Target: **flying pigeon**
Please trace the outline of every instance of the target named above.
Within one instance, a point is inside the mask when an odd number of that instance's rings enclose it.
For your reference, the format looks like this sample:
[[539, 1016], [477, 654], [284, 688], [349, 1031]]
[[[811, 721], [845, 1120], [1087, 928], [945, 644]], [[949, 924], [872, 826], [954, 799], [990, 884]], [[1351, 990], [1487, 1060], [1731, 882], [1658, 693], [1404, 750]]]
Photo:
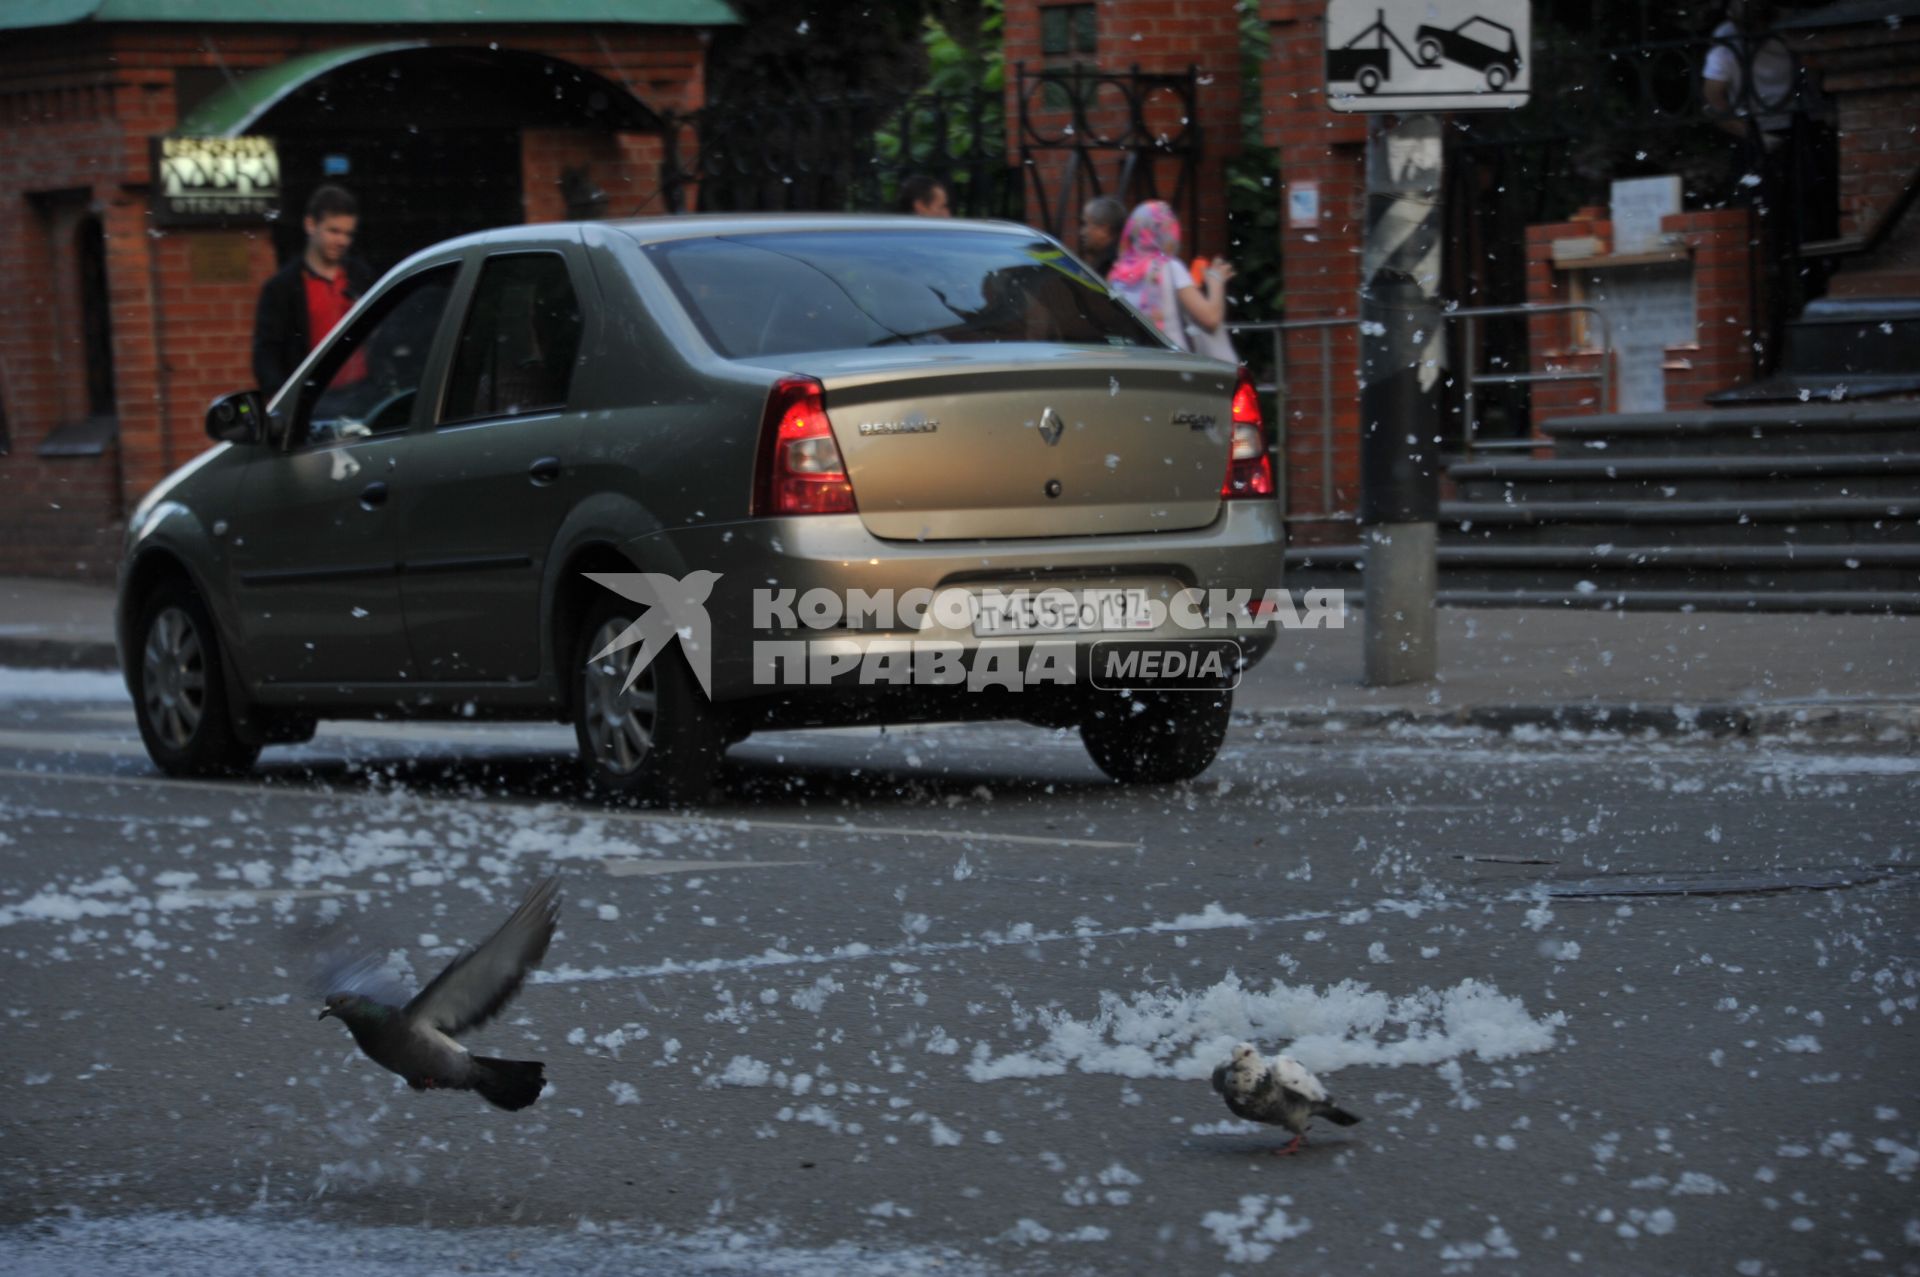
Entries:
[[1318, 1079], [1298, 1062], [1283, 1053], [1265, 1061], [1251, 1044], [1241, 1043], [1233, 1047], [1230, 1060], [1212, 1071], [1212, 1088], [1223, 1096], [1230, 1111], [1243, 1119], [1283, 1126], [1296, 1133], [1292, 1143], [1273, 1151], [1277, 1155], [1296, 1152], [1305, 1142], [1307, 1126], [1314, 1117], [1323, 1117], [1340, 1126], [1351, 1126], [1362, 1119], [1335, 1105]]
[[485, 1023], [503, 1009], [548, 950], [558, 919], [558, 879], [550, 877], [534, 886], [514, 913], [490, 939], [456, 958], [403, 1007], [362, 991], [380, 988], [371, 959], [340, 963], [328, 974], [325, 1006], [317, 1018], [336, 1017], [346, 1025], [362, 1052], [377, 1064], [403, 1077], [414, 1090], [439, 1089], [473, 1090], [499, 1108], [515, 1112], [533, 1103], [546, 1085], [542, 1063], [474, 1056], [454, 1036]]

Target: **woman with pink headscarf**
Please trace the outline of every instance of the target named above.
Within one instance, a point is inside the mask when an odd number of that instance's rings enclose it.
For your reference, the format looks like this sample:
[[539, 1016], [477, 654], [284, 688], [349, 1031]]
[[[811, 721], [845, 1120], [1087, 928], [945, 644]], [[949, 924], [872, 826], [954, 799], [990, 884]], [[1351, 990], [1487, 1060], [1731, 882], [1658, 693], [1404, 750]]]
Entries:
[[1177, 217], [1165, 201], [1153, 200], [1141, 204], [1131, 213], [1122, 232], [1120, 253], [1108, 278], [1113, 290], [1151, 320], [1181, 350], [1194, 348], [1187, 329], [1189, 323], [1211, 334], [1222, 329], [1226, 314], [1225, 285], [1235, 275], [1231, 264], [1216, 259], [1206, 270], [1204, 288], [1196, 285], [1186, 265], [1180, 260], [1181, 234]]

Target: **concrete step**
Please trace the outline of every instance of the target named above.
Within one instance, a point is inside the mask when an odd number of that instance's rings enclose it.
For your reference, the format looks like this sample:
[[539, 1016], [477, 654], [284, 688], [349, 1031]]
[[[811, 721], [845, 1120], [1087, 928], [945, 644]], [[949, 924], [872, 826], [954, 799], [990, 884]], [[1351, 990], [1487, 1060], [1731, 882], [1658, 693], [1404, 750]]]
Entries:
[[1648, 505], [1723, 503], [1734, 509], [1734, 518], [1748, 506], [1762, 503], [1805, 502], [1850, 498], [1874, 499], [1920, 510], [1920, 467], [1917, 463], [1912, 472], [1859, 470], [1841, 473], [1794, 474], [1781, 471], [1770, 477], [1757, 474], [1719, 474], [1710, 466], [1680, 474], [1649, 471], [1640, 476], [1625, 473], [1591, 476], [1540, 474], [1494, 479], [1464, 479], [1455, 471], [1459, 501], [1471, 504], [1495, 503], [1516, 506], [1572, 502]]
[[1540, 523], [1480, 522], [1444, 526], [1442, 539], [1449, 544], [1588, 547], [1612, 545], [1628, 548], [1697, 546], [1715, 549], [1729, 547], [1792, 547], [1909, 546], [1920, 544], [1920, 520], [1909, 517], [1899, 519], [1857, 520], [1840, 519], [1785, 522], [1758, 520], [1725, 523], [1595, 522], [1576, 520]]
[[[1920, 545], [1807, 547], [1788, 545], [1758, 547], [1570, 545], [1479, 545], [1443, 543], [1438, 552], [1441, 591], [1449, 601], [1486, 598], [1560, 599], [1580, 603], [1594, 596], [1632, 596], [1645, 607], [1661, 599], [1722, 607], [1732, 598], [1742, 607], [1761, 605], [1745, 601], [1761, 597], [1798, 600], [1809, 610], [1880, 610], [1876, 598], [1898, 611], [1901, 597], [1920, 597]], [[1359, 589], [1363, 556], [1358, 546], [1290, 549], [1286, 560], [1289, 587]]]
[[1920, 474], [1920, 452], [1877, 450], [1852, 453], [1805, 454], [1788, 456], [1662, 457], [1501, 458], [1457, 461], [1449, 465], [1446, 472], [1458, 481], [1529, 481], [1544, 480], [1680, 478], [1711, 476], [1750, 478], [1808, 477], [1833, 475]]
[[1443, 586], [1436, 597], [1442, 605], [1469, 607], [1505, 606], [1522, 607], [1560, 606], [1614, 610], [1655, 611], [1719, 611], [1920, 614], [1920, 593], [1887, 594], [1871, 591], [1829, 591], [1798, 593], [1767, 593], [1736, 591], [1607, 591], [1570, 595], [1550, 590], [1456, 590]]
[[1540, 428], [1559, 458], [1590, 459], [1603, 452], [1608, 456], [1729, 456], [1839, 454], [1884, 451], [1920, 452], [1920, 401], [1896, 401], [1889, 403], [1862, 403], [1735, 406], [1699, 411], [1635, 414], [1611, 414], [1551, 419]]
[[1620, 524], [1695, 524], [1735, 526], [1754, 523], [1851, 522], [1902, 521], [1920, 531], [1920, 496], [1894, 497], [1825, 496], [1804, 498], [1610, 500], [1530, 499], [1523, 501], [1454, 501], [1441, 503], [1441, 523], [1467, 530], [1476, 527], [1570, 523], [1597, 525]]

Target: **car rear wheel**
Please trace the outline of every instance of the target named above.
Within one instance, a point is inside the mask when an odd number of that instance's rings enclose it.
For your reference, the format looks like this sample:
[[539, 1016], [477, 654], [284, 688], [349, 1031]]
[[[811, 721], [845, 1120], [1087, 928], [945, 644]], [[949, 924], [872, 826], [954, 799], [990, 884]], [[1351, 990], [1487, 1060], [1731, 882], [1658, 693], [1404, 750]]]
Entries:
[[1363, 93], [1371, 95], [1377, 91], [1382, 81], [1380, 73], [1374, 68], [1369, 67], [1361, 70], [1357, 78], [1357, 84]]
[[170, 775], [217, 775], [246, 770], [258, 757], [259, 747], [242, 743], [234, 731], [217, 634], [204, 604], [185, 581], [168, 581], [151, 591], [141, 609], [135, 635], [136, 651], [132, 678], [137, 724], [150, 758]]
[[1497, 92], [1505, 89], [1510, 80], [1510, 73], [1507, 67], [1497, 64], [1488, 68], [1485, 74], [1486, 82], [1490, 90]]
[[589, 785], [601, 795], [646, 806], [697, 804], [706, 797], [725, 747], [724, 724], [701, 692], [676, 643], [656, 655], [629, 688], [624, 685], [637, 649], [632, 646], [599, 655], [633, 623], [639, 613], [631, 604], [612, 598], [594, 603], [581, 627], [572, 663], [574, 721], [582, 765]]
[[1113, 780], [1133, 784], [1162, 784], [1191, 779], [1211, 765], [1224, 741], [1231, 713], [1231, 691], [1212, 692], [1144, 692], [1105, 698], [1081, 721], [1081, 737], [1093, 761]]

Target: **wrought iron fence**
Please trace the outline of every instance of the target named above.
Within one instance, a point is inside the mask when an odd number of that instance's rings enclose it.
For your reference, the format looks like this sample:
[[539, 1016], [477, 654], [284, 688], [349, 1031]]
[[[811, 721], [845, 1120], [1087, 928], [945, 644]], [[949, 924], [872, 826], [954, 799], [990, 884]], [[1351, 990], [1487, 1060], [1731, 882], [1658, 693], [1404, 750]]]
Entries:
[[665, 120], [662, 188], [669, 211], [883, 211], [892, 209], [902, 180], [917, 173], [944, 180], [956, 215], [1019, 218], [1020, 185], [1007, 160], [1004, 99], [998, 91], [980, 90], [956, 94], [919, 93], [892, 98], [868, 95], [719, 104]]
[[1020, 167], [1027, 184], [1028, 220], [1056, 237], [1066, 238], [1086, 200], [1108, 194], [1130, 205], [1149, 199], [1166, 200], [1190, 227], [1197, 221], [1198, 169], [1202, 139], [1198, 115], [1198, 72], [1191, 68], [1184, 73], [1108, 72], [1086, 67], [1029, 69], [1023, 64], [1015, 65]]

